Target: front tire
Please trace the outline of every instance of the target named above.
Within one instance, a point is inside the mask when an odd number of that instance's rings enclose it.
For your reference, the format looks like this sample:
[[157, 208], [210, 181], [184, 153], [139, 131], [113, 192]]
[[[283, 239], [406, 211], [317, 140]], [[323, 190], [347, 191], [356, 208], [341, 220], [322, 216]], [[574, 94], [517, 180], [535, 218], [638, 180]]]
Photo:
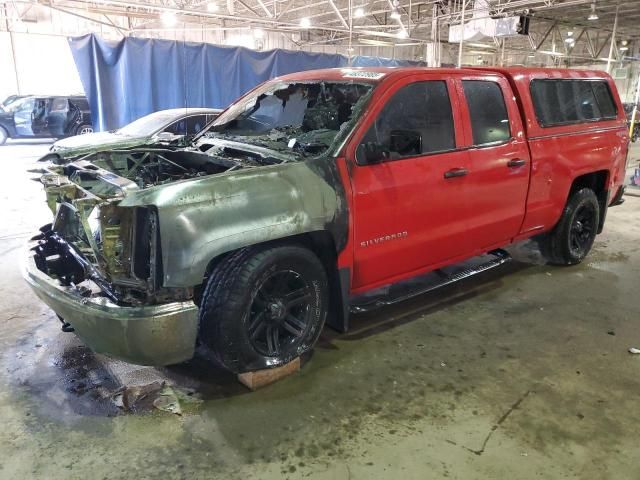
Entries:
[[2, 127], [0, 127], [0, 145], [6, 144], [5, 143], [8, 138], [8, 132]]
[[226, 368], [235, 373], [275, 367], [286, 363], [312, 349], [318, 339], [326, 318], [329, 302], [329, 294], [327, 277], [324, 267], [317, 257], [308, 249], [296, 246], [243, 249], [230, 255], [214, 268], [203, 294], [200, 312], [200, 343]]
[[540, 246], [543, 254], [551, 264], [562, 265], [572, 265], [580, 263], [586, 256], [591, 249], [597, 233], [600, 219], [600, 210], [598, 200], [592, 189], [584, 188], [573, 193], [569, 199], [558, 223], [551, 232], [539, 239]]
[[93, 129], [92, 125], [84, 124], [79, 126], [76, 130], [76, 135], [83, 135], [91, 133], [93, 133]]

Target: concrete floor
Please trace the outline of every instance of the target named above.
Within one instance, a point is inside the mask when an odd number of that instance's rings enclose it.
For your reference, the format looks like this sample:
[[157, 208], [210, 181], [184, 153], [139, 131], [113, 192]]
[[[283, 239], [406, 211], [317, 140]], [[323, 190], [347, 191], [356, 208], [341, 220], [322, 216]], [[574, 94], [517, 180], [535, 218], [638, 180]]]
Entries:
[[[0, 386], [0, 478], [93, 479], [106, 478], [258, 478], [365, 479], [378, 478], [429, 479], [572, 478], [604, 480], [637, 478], [640, 470], [640, 357], [626, 353], [630, 346], [640, 346], [638, 279], [640, 275], [640, 198], [628, 197], [625, 204], [610, 210], [605, 230], [585, 264], [570, 268], [545, 267], [528, 244], [513, 250], [518, 260], [494, 272], [392, 308], [354, 318], [355, 329], [343, 337], [326, 330], [313, 355], [298, 374], [252, 394], [227, 375], [200, 363], [167, 369], [139, 369], [91, 353], [71, 334], [61, 333], [56, 317], [35, 298], [21, 279], [18, 268], [25, 240], [50, 219], [38, 184], [29, 180], [36, 156], [45, 152], [48, 144], [13, 144], [0, 148], [1, 223], [0, 228]], [[203, 400], [181, 416], [152, 409], [127, 414], [117, 408], [108, 395], [123, 385], [144, 380], [160, 378], [180, 387], [192, 387]]]

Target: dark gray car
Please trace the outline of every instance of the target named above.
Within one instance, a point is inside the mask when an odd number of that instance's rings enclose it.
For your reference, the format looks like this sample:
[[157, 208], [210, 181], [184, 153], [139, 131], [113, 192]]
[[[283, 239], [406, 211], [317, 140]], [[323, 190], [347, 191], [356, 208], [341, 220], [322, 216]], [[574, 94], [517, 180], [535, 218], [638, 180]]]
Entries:
[[194, 135], [200, 132], [204, 127], [218, 116], [221, 110], [209, 108], [178, 108], [158, 111], [142, 117], [119, 129], [106, 132], [98, 132], [59, 140], [53, 144], [47, 157], [51, 159], [54, 155], [60, 160], [98, 151], [127, 148], [145, 145], [171, 142], [185, 135]]

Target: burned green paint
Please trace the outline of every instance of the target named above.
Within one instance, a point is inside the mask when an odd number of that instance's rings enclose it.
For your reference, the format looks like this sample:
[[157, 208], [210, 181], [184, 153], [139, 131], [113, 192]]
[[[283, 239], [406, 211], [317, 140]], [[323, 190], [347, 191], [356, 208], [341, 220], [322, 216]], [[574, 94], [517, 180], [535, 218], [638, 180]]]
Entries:
[[338, 251], [344, 248], [348, 234], [348, 219], [345, 193], [334, 158], [324, 157], [297, 162], [288, 162], [276, 165], [251, 168], [129, 192], [119, 204], [120, 207], [153, 206], [157, 209], [159, 219], [165, 287], [192, 287], [202, 283], [208, 264], [219, 255], [248, 246], [311, 232], [325, 231], [331, 234]]

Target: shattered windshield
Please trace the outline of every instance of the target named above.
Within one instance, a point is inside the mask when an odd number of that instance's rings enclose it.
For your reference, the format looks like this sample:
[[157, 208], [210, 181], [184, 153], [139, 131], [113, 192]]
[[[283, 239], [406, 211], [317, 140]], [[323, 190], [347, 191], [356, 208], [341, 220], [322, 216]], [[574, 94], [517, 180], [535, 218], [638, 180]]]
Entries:
[[351, 128], [359, 110], [363, 108], [373, 88], [373, 84], [348, 81], [315, 81], [311, 82], [300, 82], [267, 84], [252, 95], [240, 101], [220, 116], [204, 136], [208, 138], [221, 137], [226, 140], [232, 140], [250, 144], [282, 152], [288, 151], [306, 156], [314, 156], [322, 153], [328, 149], [338, 137], [345, 133]]

